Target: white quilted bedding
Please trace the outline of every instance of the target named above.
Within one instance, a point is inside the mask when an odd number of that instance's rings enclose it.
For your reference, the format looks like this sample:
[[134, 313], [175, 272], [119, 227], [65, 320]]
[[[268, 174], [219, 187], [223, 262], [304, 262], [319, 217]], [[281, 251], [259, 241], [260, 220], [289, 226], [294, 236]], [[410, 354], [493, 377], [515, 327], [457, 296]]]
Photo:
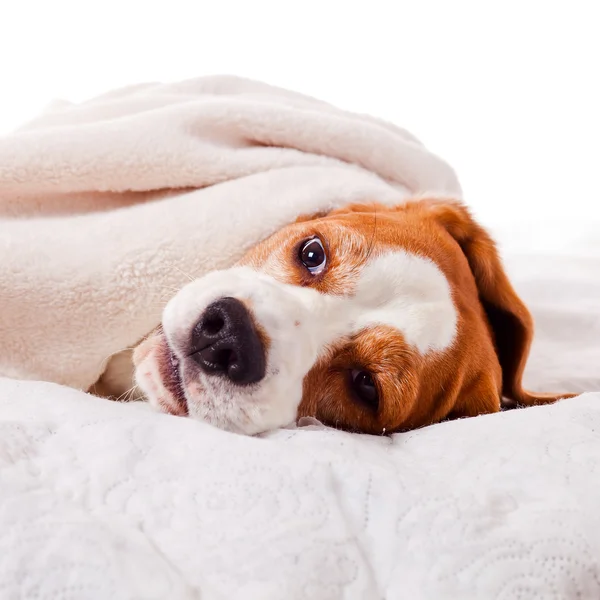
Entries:
[[[0, 598], [121, 599], [362, 599], [600, 599], [600, 393], [591, 393], [547, 407], [526, 409], [447, 423], [392, 437], [358, 436], [310, 425], [257, 438], [240, 437], [189, 420], [157, 414], [143, 404], [117, 405], [57, 385], [0, 379]], [[538, 316], [539, 334], [529, 375], [529, 385], [600, 390], [600, 322], [598, 260], [563, 257], [514, 261], [511, 271], [517, 286]]]

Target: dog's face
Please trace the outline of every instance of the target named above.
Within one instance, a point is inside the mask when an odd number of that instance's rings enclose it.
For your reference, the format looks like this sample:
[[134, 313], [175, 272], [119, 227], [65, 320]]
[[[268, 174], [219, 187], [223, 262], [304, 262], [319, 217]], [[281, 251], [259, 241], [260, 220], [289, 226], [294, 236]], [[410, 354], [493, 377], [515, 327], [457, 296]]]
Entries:
[[227, 430], [252, 434], [284, 426], [303, 416], [313, 416], [326, 424], [355, 431], [379, 433], [417, 427], [450, 417], [467, 416], [499, 410], [502, 394], [513, 401], [526, 404], [553, 401], [554, 396], [534, 396], [522, 390], [521, 379], [532, 335], [531, 318], [505, 276], [492, 241], [460, 204], [421, 200], [393, 208], [376, 205], [357, 205], [289, 225], [251, 250], [235, 268], [213, 272], [185, 286], [165, 307], [162, 326], [139, 345], [134, 354], [136, 381], [150, 402], [167, 412], [201, 419]]

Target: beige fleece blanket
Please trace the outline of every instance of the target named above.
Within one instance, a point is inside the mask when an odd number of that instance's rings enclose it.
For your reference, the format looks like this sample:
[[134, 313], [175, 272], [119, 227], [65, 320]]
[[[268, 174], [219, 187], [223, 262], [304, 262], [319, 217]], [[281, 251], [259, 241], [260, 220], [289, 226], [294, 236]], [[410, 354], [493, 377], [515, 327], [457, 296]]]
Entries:
[[43, 379], [86, 389], [99, 378], [110, 355], [133, 345], [159, 323], [161, 310], [169, 297], [191, 277], [233, 264], [247, 249], [300, 214], [359, 201], [401, 202], [406, 196], [427, 192], [461, 195], [454, 171], [405, 130], [370, 117], [349, 113], [312, 98], [257, 82], [231, 77], [209, 77], [169, 84], [147, 84], [118, 90], [80, 104], [55, 103], [47, 112], [12, 134], [0, 138], [0, 375], [29, 379]]

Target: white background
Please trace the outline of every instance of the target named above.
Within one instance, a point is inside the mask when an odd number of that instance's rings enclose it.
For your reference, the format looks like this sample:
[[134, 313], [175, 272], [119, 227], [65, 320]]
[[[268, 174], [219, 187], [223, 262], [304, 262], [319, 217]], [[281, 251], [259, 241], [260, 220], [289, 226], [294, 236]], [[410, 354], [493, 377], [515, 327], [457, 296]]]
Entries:
[[0, 133], [7, 132], [42, 109], [53, 97], [81, 100], [116, 86], [150, 80], [173, 80], [207, 74], [228, 73], [252, 77], [318, 97], [351, 110], [370, 113], [408, 128], [457, 169], [467, 200], [484, 223], [519, 222], [526, 236], [532, 222], [538, 230], [576, 234], [578, 223], [600, 220], [600, 3], [596, 1], [466, 1], [398, 0], [359, 2], [238, 0], [143, 2], [120, 0], [2, 0], [0, 7]]

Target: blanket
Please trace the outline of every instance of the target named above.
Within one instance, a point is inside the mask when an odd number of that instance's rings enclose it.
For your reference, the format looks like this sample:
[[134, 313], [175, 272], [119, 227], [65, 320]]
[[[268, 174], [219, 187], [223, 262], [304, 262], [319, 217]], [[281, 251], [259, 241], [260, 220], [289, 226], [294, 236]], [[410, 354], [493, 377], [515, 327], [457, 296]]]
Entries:
[[377, 201], [393, 204], [422, 191], [460, 196], [460, 188], [453, 170], [407, 131], [371, 117], [349, 113], [312, 98], [257, 82], [233, 77], [208, 77], [170, 84], [148, 84], [118, 90], [80, 104], [54, 103], [46, 113], [0, 141], [0, 375], [56, 382], [87, 390], [104, 370], [108, 356], [136, 344], [159, 323], [163, 305], [189, 278], [232, 265], [246, 250], [299, 215], [325, 210], [356, 201]]

